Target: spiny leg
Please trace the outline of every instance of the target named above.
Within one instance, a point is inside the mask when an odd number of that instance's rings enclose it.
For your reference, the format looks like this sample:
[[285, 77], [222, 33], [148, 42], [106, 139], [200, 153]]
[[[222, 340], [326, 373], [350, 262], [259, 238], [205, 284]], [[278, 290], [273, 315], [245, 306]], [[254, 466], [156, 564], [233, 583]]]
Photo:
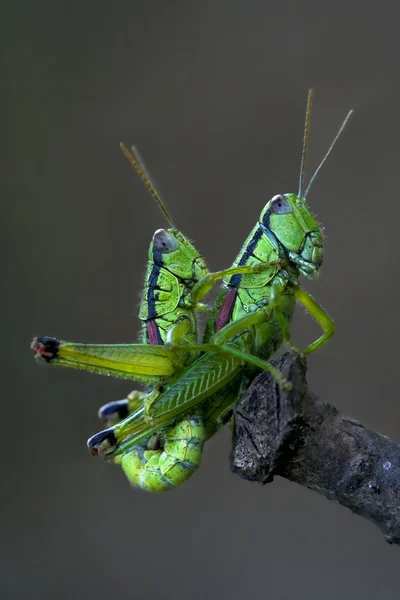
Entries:
[[294, 289], [296, 299], [305, 307], [320, 326], [324, 332], [319, 338], [307, 346], [302, 352], [305, 355], [309, 354], [314, 351], [325, 343], [331, 338], [335, 331], [335, 324], [329, 316], [319, 304], [307, 293], [301, 288], [296, 286]]
[[168, 350], [162, 345], [140, 344], [85, 344], [65, 342], [48, 337], [34, 338], [31, 346], [37, 358], [56, 365], [94, 372], [128, 379], [132, 379], [151, 384], [158, 384], [161, 380], [170, 378], [182, 369], [187, 361], [187, 353], [185, 345], [180, 345]]

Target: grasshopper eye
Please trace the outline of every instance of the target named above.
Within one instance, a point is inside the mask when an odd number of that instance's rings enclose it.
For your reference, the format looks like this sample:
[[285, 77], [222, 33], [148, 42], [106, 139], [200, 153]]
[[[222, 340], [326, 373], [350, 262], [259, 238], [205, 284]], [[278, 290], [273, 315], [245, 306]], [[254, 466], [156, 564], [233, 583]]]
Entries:
[[159, 229], [154, 233], [152, 241], [154, 248], [163, 254], [167, 254], [173, 252], [178, 248], [179, 244], [173, 235], [168, 231], [163, 229]]
[[292, 205], [286, 197], [282, 195], [276, 195], [271, 199], [270, 204], [270, 209], [272, 213], [277, 214], [285, 214], [289, 213], [293, 211]]

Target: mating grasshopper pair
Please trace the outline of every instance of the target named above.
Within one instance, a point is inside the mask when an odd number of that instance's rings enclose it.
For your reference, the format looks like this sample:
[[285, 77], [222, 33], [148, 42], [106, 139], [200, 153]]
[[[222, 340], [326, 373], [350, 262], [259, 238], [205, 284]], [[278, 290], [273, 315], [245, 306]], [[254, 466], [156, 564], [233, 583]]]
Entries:
[[[138, 161], [121, 145], [124, 152], [156, 200], [171, 226], [169, 230], [157, 230], [150, 245], [148, 266], [139, 315], [142, 322], [142, 343], [123, 345], [89, 345], [60, 342], [52, 338], [35, 338], [32, 345], [37, 358], [56, 364], [141, 381], [151, 386], [148, 393], [133, 391], [126, 400], [109, 403], [100, 409], [99, 415], [110, 427], [89, 439], [88, 444], [90, 451], [119, 463], [132, 483], [150, 491], [163, 491], [179, 485], [188, 479], [200, 463], [204, 442], [227, 421], [249, 376], [261, 369], [269, 371], [280, 386], [288, 388], [290, 384], [268, 360], [283, 340], [290, 351], [299, 352], [292, 342], [289, 330], [296, 300], [303, 304], [321, 326], [324, 334], [300, 352], [305, 355], [315, 350], [329, 339], [334, 331], [334, 324], [320, 306], [298, 285], [299, 275], [311, 278], [318, 274], [323, 258], [322, 234], [306, 203], [307, 194], [320, 168], [325, 161], [349, 118], [349, 113], [303, 195], [304, 169], [307, 151], [312, 95], [311, 89], [308, 98], [298, 194], [276, 195], [268, 202], [230, 269], [210, 274], [203, 260], [192, 245], [174, 226], [159, 196]], [[220, 278], [223, 282], [218, 298], [207, 323], [202, 343], [198, 344], [196, 310], [208, 310], [201, 301]]]

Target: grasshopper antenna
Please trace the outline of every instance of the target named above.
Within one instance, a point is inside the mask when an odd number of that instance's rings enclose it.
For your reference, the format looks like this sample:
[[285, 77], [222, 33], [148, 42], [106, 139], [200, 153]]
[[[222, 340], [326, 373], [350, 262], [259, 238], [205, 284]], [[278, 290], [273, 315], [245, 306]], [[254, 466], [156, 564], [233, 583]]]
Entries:
[[327, 152], [319, 165], [311, 178], [303, 198], [306, 199], [308, 193], [312, 185], [315, 180], [318, 173], [330, 154], [332, 150], [339, 138], [346, 126], [348, 122], [354, 111], [350, 110], [342, 124], [339, 130], [329, 148]]
[[302, 191], [304, 184], [305, 166], [307, 154], [310, 124], [312, 104], [313, 94], [313, 89], [309, 89], [308, 93], [307, 104], [304, 129], [303, 142], [301, 164], [300, 171], [299, 184], [298, 197], [301, 198]]
[[171, 228], [175, 229], [174, 224], [166, 208], [153, 184], [152, 184], [137, 150], [133, 145], [132, 148], [136, 155], [136, 159], [128, 150], [123, 142], [121, 142], [120, 147], [122, 151], [128, 160], [134, 168], [156, 201], [161, 211], [167, 220], [171, 227]]

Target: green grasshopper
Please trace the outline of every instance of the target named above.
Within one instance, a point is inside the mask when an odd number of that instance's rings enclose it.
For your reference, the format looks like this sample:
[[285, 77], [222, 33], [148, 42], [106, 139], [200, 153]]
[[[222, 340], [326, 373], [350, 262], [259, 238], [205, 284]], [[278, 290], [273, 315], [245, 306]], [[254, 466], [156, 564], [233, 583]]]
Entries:
[[[149, 404], [140, 405], [132, 415], [111, 429], [96, 435], [88, 442], [92, 451], [117, 457], [131, 481], [142, 485], [148, 489], [166, 489], [185, 480], [197, 465], [195, 460], [187, 462], [181, 458], [194, 445], [193, 453], [200, 457], [203, 440], [214, 432], [232, 407], [237, 396], [238, 380], [243, 378], [245, 360], [256, 368], [270, 370], [281, 385], [286, 385], [280, 374], [265, 360], [283, 339], [292, 350], [296, 350], [291, 342], [288, 328], [297, 296], [322, 325], [326, 333], [304, 350], [305, 355], [314, 350], [333, 334], [333, 324], [329, 318], [298, 285], [297, 278], [301, 273], [309, 277], [317, 273], [322, 260], [322, 238], [317, 225], [307, 209], [304, 199], [317, 173], [330, 152], [345, 123], [311, 181], [303, 199], [301, 194], [308, 137], [308, 124], [311, 107], [310, 93], [306, 120], [299, 194], [274, 197], [267, 205], [234, 264], [233, 270], [207, 275], [205, 281], [199, 281], [192, 287], [191, 298], [192, 306], [200, 300], [220, 276], [225, 274], [226, 278], [213, 316], [209, 322], [204, 344], [187, 343], [184, 348], [185, 352], [207, 351], [182, 373], [183, 361], [175, 358], [174, 354], [183, 348], [162, 348], [163, 365], [168, 363], [171, 373], [181, 371], [157, 400], [151, 412], [152, 424], [148, 422]], [[139, 350], [138, 345], [123, 346], [126, 362], [120, 360], [121, 347], [88, 346], [72, 344], [57, 344], [58, 359], [52, 347], [48, 348], [42, 337], [34, 343], [34, 349], [44, 358], [59, 364], [135, 378], [132, 365], [144, 349]], [[142, 456], [137, 466], [133, 466], [132, 458], [137, 451], [133, 447], [140, 441], [178, 419], [178, 424], [162, 432], [164, 450], [153, 447], [151, 458]], [[160, 453], [166, 455], [171, 464], [168, 470], [173, 479], [165, 481], [160, 464]], [[182, 413], [198, 407], [193, 417], [181, 418]], [[155, 485], [142, 476], [150, 473], [150, 466]], [[170, 335], [169, 346], [177, 343], [176, 336]], [[214, 422], [209, 415], [217, 415], [220, 409], [220, 415]], [[150, 353], [157, 362], [159, 354]], [[160, 382], [159, 367], [157, 363], [157, 376]], [[176, 458], [170, 451], [179, 452]]]
[[301, 352], [305, 356], [314, 351], [328, 340], [334, 332], [334, 324], [325, 311], [297, 284], [300, 275], [310, 278], [318, 274], [323, 258], [322, 236], [318, 225], [306, 206], [306, 197], [317, 174], [327, 158], [351, 115], [350, 111], [324, 158], [314, 174], [303, 196], [304, 167], [307, 150], [312, 95], [310, 90], [307, 108], [299, 188], [299, 193], [274, 196], [267, 204], [235, 261], [234, 266], [254, 266], [262, 263], [268, 267], [262, 272], [225, 277], [213, 314], [208, 322], [203, 343], [190, 348], [204, 351], [203, 355], [185, 369], [176, 380], [168, 384], [152, 406], [153, 425], [148, 423], [143, 406], [115, 426], [92, 437], [88, 442], [91, 451], [107, 457], [120, 464], [131, 482], [150, 491], [164, 491], [181, 484], [188, 479], [200, 463], [204, 443], [225, 421], [240, 396], [241, 385], [252, 372], [251, 365], [256, 369], [265, 368], [265, 362], [283, 340], [292, 351], [298, 351], [291, 341], [288, 324], [292, 317], [296, 299], [303, 304], [322, 327], [324, 333]]

